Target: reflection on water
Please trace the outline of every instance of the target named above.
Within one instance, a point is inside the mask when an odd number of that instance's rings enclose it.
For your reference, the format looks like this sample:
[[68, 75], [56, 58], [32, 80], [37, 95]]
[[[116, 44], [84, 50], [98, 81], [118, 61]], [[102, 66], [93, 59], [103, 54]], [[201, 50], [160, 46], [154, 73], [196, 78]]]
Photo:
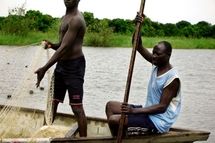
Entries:
[[[182, 127], [210, 131], [211, 133], [210, 137], [207, 142], [212, 143], [215, 139], [215, 104], [214, 106], [215, 98], [215, 54], [215, 50], [184, 50], [174, 49], [172, 54], [171, 63], [178, 69], [182, 84], [183, 101], [181, 113], [177, 121], [173, 126], [178, 127]], [[84, 88], [84, 105], [85, 111], [88, 116], [105, 117], [105, 105], [107, 101], [112, 100], [123, 101], [131, 53], [131, 48], [104, 48], [84, 47], [84, 51], [87, 63]], [[5, 103], [7, 99], [6, 96], [15, 88], [19, 81], [22, 74], [26, 69], [26, 67], [30, 62], [35, 53], [36, 47], [21, 48], [15, 49], [9, 52], [5, 52], [8, 47], [2, 46], [0, 49], [1, 54], [0, 61], [0, 82], [1, 104]], [[147, 84], [149, 79], [151, 68], [151, 64], [147, 63], [137, 52], [134, 68], [133, 75], [129, 97], [129, 102], [132, 103], [142, 104], [144, 105], [146, 97]], [[46, 93], [38, 89], [34, 89], [36, 92], [23, 106], [42, 109], [45, 109], [46, 105]], [[68, 104], [68, 100], [66, 97], [64, 104], [59, 105], [59, 111], [61, 112], [72, 113]], [[45, 52], [41, 58], [44, 63], [47, 61], [47, 56]], [[42, 81], [42, 86], [47, 87], [47, 81], [46, 78]], [[36, 75], [32, 74], [34, 79], [36, 84]], [[36, 66], [34, 70], [43, 65]], [[17, 54], [17, 50], [19, 50], [19, 57]]]

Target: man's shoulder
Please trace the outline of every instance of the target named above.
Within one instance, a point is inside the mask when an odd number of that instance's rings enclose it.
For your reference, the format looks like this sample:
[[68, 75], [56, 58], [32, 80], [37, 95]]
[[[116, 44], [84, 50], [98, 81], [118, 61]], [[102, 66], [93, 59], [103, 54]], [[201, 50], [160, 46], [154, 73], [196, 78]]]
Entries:
[[174, 67], [171, 69], [170, 68], [170, 73], [175, 74], [179, 75], [178, 74], [178, 70]]
[[80, 25], [84, 24], [85, 26], [85, 20], [82, 14], [80, 12], [76, 14], [71, 16], [69, 19], [70, 22], [73, 23], [78, 23]]
[[65, 16], [64, 14], [61, 18], [61, 22]]

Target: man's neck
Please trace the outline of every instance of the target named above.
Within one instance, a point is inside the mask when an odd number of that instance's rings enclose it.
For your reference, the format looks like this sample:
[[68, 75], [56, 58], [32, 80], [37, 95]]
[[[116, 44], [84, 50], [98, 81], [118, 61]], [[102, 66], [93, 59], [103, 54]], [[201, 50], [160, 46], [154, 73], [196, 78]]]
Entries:
[[169, 63], [166, 64], [158, 67], [158, 74], [157, 72], [158, 76], [163, 74], [167, 72], [168, 71], [174, 67]]
[[66, 11], [66, 15], [76, 13], [78, 11], [77, 7], [72, 7], [74, 8], [67, 8]]

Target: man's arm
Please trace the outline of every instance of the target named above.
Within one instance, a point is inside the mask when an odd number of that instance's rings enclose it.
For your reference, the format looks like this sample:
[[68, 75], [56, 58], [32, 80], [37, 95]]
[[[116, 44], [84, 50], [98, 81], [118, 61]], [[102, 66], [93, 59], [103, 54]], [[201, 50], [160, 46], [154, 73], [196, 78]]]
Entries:
[[180, 85], [178, 77], [177, 79], [174, 79], [168, 86], [163, 89], [163, 90], [159, 104], [147, 107], [141, 108], [131, 108], [130, 105], [126, 104], [125, 103], [122, 107], [123, 112], [126, 113], [138, 114], [142, 113], [147, 114], [157, 114], [165, 112], [173, 98], [176, 97], [179, 87]]
[[[139, 38], [138, 42], [139, 41], [138, 45], [137, 50], [148, 62], [152, 63], [152, 54], [142, 45], [142, 41], [141, 36], [140, 34]], [[134, 42], [134, 38], [135, 34], [134, 32], [132, 39], [132, 45]]]
[[[138, 39], [139, 43], [138, 44], [137, 50], [148, 62], [152, 63], [152, 54], [143, 46], [141, 36], [141, 32], [138, 38], [140, 39]], [[135, 23], [140, 22], [141, 24], [142, 27], [142, 22], [143, 22], [145, 16], [144, 15], [140, 15], [138, 12], [135, 18], [135, 22], [137, 22]], [[134, 32], [132, 39], [132, 45], [133, 43], [135, 34]]]
[[79, 32], [80, 26], [80, 21], [76, 16], [69, 21], [73, 21], [69, 23], [67, 31], [63, 37], [62, 41], [59, 48], [56, 51], [49, 61], [44, 66], [45, 69], [48, 69], [58, 61], [67, 51], [67, 49], [71, 48], [73, 43], [74, 43], [74, 41], [76, 37], [78, 30]]
[[[54, 49], [52, 50], [57, 50], [60, 46], [61, 45], [61, 41], [58, 41], [60, 42], [53, 44], [55, 43], [53, 43], [48, 40], [44, 40], [47, 44], [47, 49], [50, 48]], [[63, 20], [64, 16], [62, 16], [61, 18], [61, 22]]]
[[142, 56], [143, 57], [149, 62], [152, 63], [152, 53], [150, 53], [142, 44], [138, 46], [137, 49], [137, 50]]
[[58, 43], [53, 44], [52, 42], [49, 48], [53, 48], [51, 49], [56, 50], [60, 47], [61, 43], [60, 42]]
[[53, 48], [51, 49], [56, 50], [60, 47], [61, 43], [61, 42], [54, 44], [48, 40], [44, 39], [43, 41], [45, 41], [47, 45], [46, 45], [45, 49]]

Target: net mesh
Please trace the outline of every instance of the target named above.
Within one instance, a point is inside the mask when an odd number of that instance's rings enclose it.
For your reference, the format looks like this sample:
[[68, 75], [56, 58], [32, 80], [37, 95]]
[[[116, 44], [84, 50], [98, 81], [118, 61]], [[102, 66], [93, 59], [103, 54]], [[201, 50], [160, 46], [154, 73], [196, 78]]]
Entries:
[[[0, 68], [0, 73], [1, 71], [0, 80], [0, 93], [1, 97], [0, 120], [0, 128], [1, 126], [0, 135], [1, 138], [29, 138], [34, 136], [36, 132], [40, 131], [43, 126], [44, 119], [48, 126], [50, 126], [52, 122], [52, 105], [53, 85], [54, 85], [52, 73], [54, 72], [52, 68], [48, 70], [44, 78], [44, 82], [43, 83], [47, 88], [42, 87], [43, 85], [39, 88], [36, 88], [35, 84], [36, 82], [36, 75], [34, 74], [35, 70], [42, 66], [50, 57], [49, 50], [44, 50], [42, 46], [29, 45], [31, 46], [17, 47], [1, 47]], [[37, 113], [37, 108], [45, 109], [45, 113]], [[35, 101], [39, 103], [45, 102], [46, 107], [45, 108], [39, 104], [35, 104]], [[41, 96], [46, 97], [46, 100], [37, 101], [37, 96], [42, 100]], [[22, 110], [24, 106], [25, 110]]]

